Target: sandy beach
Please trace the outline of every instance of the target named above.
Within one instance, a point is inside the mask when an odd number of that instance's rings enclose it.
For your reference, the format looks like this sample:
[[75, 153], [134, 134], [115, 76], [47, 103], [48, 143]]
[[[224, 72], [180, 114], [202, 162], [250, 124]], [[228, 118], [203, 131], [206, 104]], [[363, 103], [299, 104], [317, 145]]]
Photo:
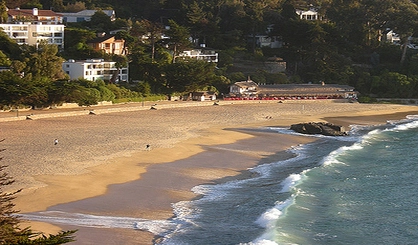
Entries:
[[[25, 213], [49, 210], [89, 214], [165, 220], [173, 216], [171, 204], [183, 200], [189, 200], [196, 197], [190, 188], [203, 183], [212, 183], [243, 174], [246, 169], [261, 163], [291, 157], [283, 151], [295, 145], [308, 143], [314, 139], [309, 137], [274, 134], [263, 131], [261, 127], [276, 126], [289, 127], [292, 123], [326, 121], [348, 127], [353, 124], [382, 124], [389, 120], [403, 119], [407, 115], [418, 114], [418, 106], [348, 103], [324, 101], [286, 101], [280, 104], [276, 101], [234, 102], [221, 101], [218, 105], [195, 101], [192, 106], [181, 106], [183, 102], [167, 102], [156, 106], [157, 110], [150, 110], [148, 105], [130, 104], [95, 109], [95, 115], [85, 114], [66, 116], [53, 116], [53, 111], [38, 113], [50, 115], [42, 117], [35, 112], [32, 120], [0, 121], [0, 138], [5, 140], [0, 144], [4, 149], [2, 165], [8, 165], [7, 172], [17, 180], [12, 189], [24, 188], [16, 200], [16, 208]], [[76, 234], [77, 241], [71, 244], [149, 244], [153, 244], [156, 238], [150, 233], [132, 229], [89, 228], [72, 226], [57, 226], [31, 221], [32, 228], [47, 233], [54, 233], [62, 229], [80, 229]], [[54, 144], [55, 138], [60, 143]]]

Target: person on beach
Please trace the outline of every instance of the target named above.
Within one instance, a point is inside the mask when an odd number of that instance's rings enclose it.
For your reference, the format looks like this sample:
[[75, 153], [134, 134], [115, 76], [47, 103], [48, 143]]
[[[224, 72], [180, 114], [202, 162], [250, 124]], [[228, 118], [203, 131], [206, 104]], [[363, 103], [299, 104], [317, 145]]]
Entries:
[[146, 146], [146, 150], [150, 150], [150, 145], [148, 143]]
[[58, 143], [58, 139], [55, 139], [54, 141], [54, 145], [57, 145]]

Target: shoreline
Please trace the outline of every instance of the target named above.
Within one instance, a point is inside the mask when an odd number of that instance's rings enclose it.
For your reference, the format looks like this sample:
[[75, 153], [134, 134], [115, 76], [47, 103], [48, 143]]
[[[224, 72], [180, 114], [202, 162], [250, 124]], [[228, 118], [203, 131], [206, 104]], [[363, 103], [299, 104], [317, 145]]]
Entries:
[[[165, 133], [160, 129], [153, 130], [154, 135], [160, 135], [164, 139], [151, 143], [151, 151], [145, 151], [144, 146], [152, 137], [151, 133], [147, 139], [138, 144], [136, 136], [129, 140], [142, 146], [136, 149], [128, 147], [105, 153], [112, 153], [108, 155], [94, 156], [88, 154], [87, 158], [91, 165], [76, 160], [73, 164], [76, 174], [64, 173], [51, 169], [49, 174], [34, 174], [36, 181], [27, 184], [42, 182], [46, 187], [30, 187], [16, 199], [18, 208], [23, 212], [30, 212], [41, 211], [58, 204], [65, 205], [77, 200], [84, 200], [101, 196], [111, 196], [109, 189], [114, 185], [144, 180], [145, 176], [150, 173], [152, 168], [179, 161], [185, 161], [206, 152], [211, 148], [214, 158], [220, 152], [219, 145], [239, 146], [241, 141], [251, 141], [258, 137], [265, 140], [266, 136], [253, 136], [247, 129], [263, 126], [288, 126], [293, 123], [323, 120], [338, 124], [344, 123], [346, 125], [362, 123], [369, 124], [384, 123], [388, 120], [401, 119], [406, 115], [418, 113], [418, 108], [413, 106], [383, 105], [368, 105], [309, 103], [305, 105], [286, 103], [286, 110], [283, 105], [269, 104], [230, 105], [217, 107], [169, 109], [158, 110], [173, 117], [199, 113], [208, 113], [200, 118], [190, 118], [176, 123], [174, 119], [167, 124], [159, 119], [152, 124], [152, 120], [145, 120], [146, 127], [153, 125], [160, 125], [172, 127], [171, 131]], [[256, 153], [243, 156], [248, 162], [237, 166], [226, 168], [221, 168], [207, 172], [207, 169], [197, 168], [195, 163], [189, 163], [184, 166], [181, 175], [194, 179], [193, 185], [211, 182], [237, 175], [244, 170], [259, 163], [262, 156], [278, 154], [294, 144], [302, 143], [307, 137], [302, 136], [297, 140], [293, 141], [286, 137], [274, 135], [275, 140], [281, 139], [282, 149], [276, 145], [274, 150], [261, 149]], [[71, 119], [67, 118], [42, 119], [45, 123], [36, 124], [45, 127], [62, 123], [64, 127], [69, 120], [74, 128], [68, 130], [81, 130], [81, 117], [75, 117]], [[193, 198], [189, 187], [168, 192], [164, 190], [161, 195], [170, 200], [181, 200]], [[157, 208], [153, 211], [146, 208], [136, 213], [137, 217], [146, 218], [167, 218], [171, 211], [171, 206], [166, 213]], [[97, 115], [109, 121], [127, 119], [132, 116], [135, 112]], [[146, 232], [133, 231], [131, 236], [126, 234], [131, 232], [119, 230], [115, 233], [123, 233], [132, 239], [140, 233], [149, 241], [137, 244], [151, 244], [151, 235]], [[51, 226], [46, 227], [36, 223], [31, 223], [33, 228], [48, 233], [56, 233]], [[1, 123], [11, 128], [16, 125], [25, 128], [22, 124], [31, 124], [40, 120], [29, 121]], [[92, 131], [96, 132], [94, 117], [88, 117], [86, 127], [92, 127]], [[93, 179], [98, 184], [86, 193], [86, 186], [91, 184]], [[250, 109], [256, 109], [243, 117], [241, 112], [246, 112]], [[138, 121], [144, 120], [143, 116], [133, 115]], [[89, 236], [93, 230], [83, 228]], [[155, 116], [149, 111], [144, 111], [140, 113]], [[130, 128], [134, 133], [145, 132]], [[220, 116], [219, 112], [228, 113], [225, 117]], [[274, 118], [268, 121], [265, 117], [270, 115]], [[87, 146], [92, 152], [98, 149]], [[108, 139], [107, 143], [114, 144], [113, 140]], [[51, 162], [57, 159], [53, 153]], [[15, 144], [10, 144], [5, 148], [9, 149]], [[75, 160], [71, 157], [65, 164]], [[75, 141], [82, 142], [79, 138], [74, 137]], [[338, 106], [344, 107], [344, 110], [338, 110]], [[327, 110], [315, 107], [329, 107]], [[238, 120], [226, 119], [231, 116]], [[79, 148], [72, 150], [75, 155]], [[195, 121], [196, 125], [187, 125]], [[112, 211], [114, 215], [121, 211]], [[170, 110], [176, 111], [176, 113], [167, 112]], [[11, 175], [18, 180], [19, 176]], [[74, 179], [72, 183], [67, 180]], [[307, 111], [311, 107], [315, 109]], [[104, 152], [98, 151], [98, 155]], [[76, 238], [80, 237], [76, 232]], [[125, 140], [122, 138], [114, 140]]]

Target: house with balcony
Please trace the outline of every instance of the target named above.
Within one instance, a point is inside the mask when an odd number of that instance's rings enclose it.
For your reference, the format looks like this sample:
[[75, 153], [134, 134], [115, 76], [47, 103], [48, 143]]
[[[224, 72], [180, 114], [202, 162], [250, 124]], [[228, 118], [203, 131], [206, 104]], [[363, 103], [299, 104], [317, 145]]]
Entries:
[[105, 81], [112, 81], [113, 76], [117, 76], [116, 82], [128, 81], [128, 67], [123, 67], [119, 69], [115, 66], [116, 62], [110, 61], [105, 61], [102, 59], [89, 59], [87, 60], [82, 60], [78, 61], [74, 60], [70, 60], [63, 62], [62, 67], [65, 72], [69, 75], [71, 80], [82, 79], [90, 80], [91, 81], [95, 81], [99, 79]]
[[119, 55], [126, 55], [125, 42], [125, 40], [121, 39], [116, 39], [116, 35], [114, 34], [102, 34], [96, 38], [87, 42], [87, 44], [95, 50], [98, 51], [105, 52], [103, 53], [114, 55], [112, 54]]
[[8, 19], [7, 23], [0, 24], [0, 28], [12, 39], [16, 41], [18, 44], [37, 45], [42, 41], [46, 41], [48, 43], [57, 45], [59, 49], [64, 49], [64, 26], [62, 23], [62, 16], [50, 10], [39, 10], [35, 8], [33, 9], [7, 9]]
[[189, 59], [202, 60], [208, 62], [213, 62], [217, 63], [218, 61], [218, 54], [215, 50], [209, 49], [208, 49], [203, 46], [204, 47], [202, 47], [198, 49], [193, 49], [184, 51], [177, 56], [176, 59]]

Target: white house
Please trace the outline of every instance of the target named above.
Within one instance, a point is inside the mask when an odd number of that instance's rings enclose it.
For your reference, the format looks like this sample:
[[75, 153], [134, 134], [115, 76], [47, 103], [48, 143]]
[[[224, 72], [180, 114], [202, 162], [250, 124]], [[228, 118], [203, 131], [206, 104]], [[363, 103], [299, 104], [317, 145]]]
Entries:
[[71, 80], [80, 79], [86, 79], [92, 81], [99, 79], [106, 81], [110, 81], [114, 75], [118, 76], [116, 82], [124, 81], [128, 81], [128, 67], [120, 68], [119, 73], [115, 74], [117, 72], [117, 68], [115, 65], [116, 62], [110, 61], [105, 61], [102, 59], [90, 59], [81, 61], [70, 60], [63, 62], [62, 67], [65, 72], [69, 75]]
[[216, 51], [209, 49], [202, 48], [200, 49], [194, 49], [181, 52], [177, 58], [189, 58], [193, 59], [206, 61], [209, 62], [213, 62], [217, 63], [218, 61], [218, 54]]
[[[259, 47], [280, 48], [282, 47], [283, 43], [280, 37], [278, 36], [272, 36], [272, 37], [265, 35], [257, 35], [255, 36], [256, 42], [256, 46]], [[250, 37], [251, 39], [254, 37]]]
[[19, 44], [36, 45], [43, 40], [47, 41], [50, 44], [56, 44], [60, 50], [64, 47], [64, 25], [62, 23], [61, 15], [49, 10], [39, 10], [35, 8], [31, 10], [22, 10], [18, 9], [8, 10], [8, 22], [6, 23], [0, 24], [0, 27], [8, 36]]
[[249, 79], [246, 81], [236, 82], [230, 86], [230, 94], [237, 95], [242, 95], [250, 97], [255, 96], [258, 92], [258, 84], [253, 81]]
[[296, 10], [296, 12], [300, 17], [300, 19], [307, 20], [319, 20], [320, 18], [317, 11], [314, 9], [312, 8], [308, 10]]
[[[63, 17], [64, 24], [65, 23], [73, 23], [87, 21], [87, 22], [91, 20], [91, 18], [98, 10], [82, 10], [82, 11], [75, 13], [60, 13]], [[113, 10], [99, 10], [101, 11], [105, 13], [106, 15], [110, 17], [111, 21], [114, 21], [116, 18], [115, 11]]]
[[401, 42], [399, 34], [396, 33], [389, 29], [383, 32], [383, 40], [389, 42], [389, 43], [400, 44]]

